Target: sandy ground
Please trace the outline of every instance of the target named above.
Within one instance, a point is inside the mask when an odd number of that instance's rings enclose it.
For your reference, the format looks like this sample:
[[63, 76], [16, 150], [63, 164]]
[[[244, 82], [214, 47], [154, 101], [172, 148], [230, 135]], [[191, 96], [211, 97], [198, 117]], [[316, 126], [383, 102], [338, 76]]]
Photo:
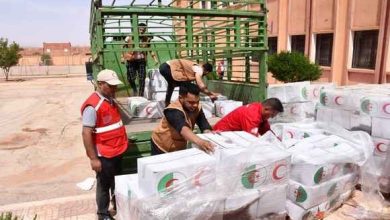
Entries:
[[16, 81], [6, 82], [1, 78], [0, 83], [0, 171], [0, 205], [46, 199], [65, 196], [78, 195], [92, 192], [85, 192], [77, 188], [75, 184], [89, 177], [94, 177], [84, 150], [81, 137], [81, 126], [80, 107], [83, 102], [93, 90], [92, 85], [83, 77], [57, 78], [35, 78], [24, 81]]

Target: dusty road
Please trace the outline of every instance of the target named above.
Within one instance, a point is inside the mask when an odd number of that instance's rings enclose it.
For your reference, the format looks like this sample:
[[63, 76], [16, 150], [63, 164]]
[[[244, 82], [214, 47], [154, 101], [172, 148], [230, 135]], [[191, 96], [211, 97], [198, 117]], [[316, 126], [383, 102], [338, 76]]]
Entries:
[[92, 85], [83, 77], [73, 77], [69, 78], [35, 78], [24, 81], [5, 82], [0, 78], [0, 191], [0, 205], [37, 200], [90, 193], [79, 190], [75, 184], [83, 180], [87, 177], [95, 177], [90, 169], [88, 160], [86, 158], [81, 138], [81, 127], [80, 106], [85, 99], [93, 90]]

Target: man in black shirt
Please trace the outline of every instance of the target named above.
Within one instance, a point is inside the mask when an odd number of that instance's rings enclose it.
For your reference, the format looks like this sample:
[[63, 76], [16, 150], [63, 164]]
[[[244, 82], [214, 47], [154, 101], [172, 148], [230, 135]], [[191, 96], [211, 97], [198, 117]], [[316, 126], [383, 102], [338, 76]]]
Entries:
[[187, 141], [190, 141], [194, 143], [202, 150], [208, 153], [213, 152], [214, 148], [211, 142], [202, 139], [193, 133], [194, 126], [197, 124], [202, 132], [211, 132], [211, 127], [207, 120], [199, 103], [199, 94], [200, 90], [198, 86], [192, 83], [188, 83], [181, 86], [179, 90], [179, 99], [175, 102], [171, 103], [164, 111], [164, 116], [159, 125], [154, 130], [152, 134], [151, 146], [153, 155], [186, 149]]

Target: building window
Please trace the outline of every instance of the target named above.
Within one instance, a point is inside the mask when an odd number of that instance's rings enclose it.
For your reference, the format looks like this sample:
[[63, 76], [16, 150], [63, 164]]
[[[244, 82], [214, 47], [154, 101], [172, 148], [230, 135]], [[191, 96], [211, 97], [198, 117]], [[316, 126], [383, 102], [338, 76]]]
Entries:
[[292, 36], [291, 37], [291, 51], [299, 52], [303, 54], [305, 53], [305, 35], [294, 35]]
[[353, 44], [353, 48], [352, 67], [355, 68], [362, 68], [375, 69], [376, 56], [378, 40], [378, 35], [379, 31], [377, 30], [371, 30], [367, 31], [356, 31], [354, 34]]
[[325, 66], [331, 66], [332, 58], [333, 37], [333, 32], [329, 34], [317, 34], [316, 37], [316, 46], [315, 61], [318, 65]]
[[203, 9], [207, 9], [207, 6], [206, 1], [201, 1], [201, 8]]
[[269, 49], [268, 51], [268, 55], [271, 55], [277, 53], [277, 37], [269, 37], [268, 40], [268, 45]]

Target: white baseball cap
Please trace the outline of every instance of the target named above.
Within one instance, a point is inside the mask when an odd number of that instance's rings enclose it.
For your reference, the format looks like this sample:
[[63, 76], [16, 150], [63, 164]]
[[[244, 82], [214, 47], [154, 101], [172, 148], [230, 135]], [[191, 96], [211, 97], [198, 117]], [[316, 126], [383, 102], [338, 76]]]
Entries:
[[100, 71], [97, 76], [97, 81], [109, 83], [107, 84], [111, 85], [116, 85], [123, 84], [122, 81], [120, 81], [117, 75], [113, 70], [105, 69], [101, 71]]

